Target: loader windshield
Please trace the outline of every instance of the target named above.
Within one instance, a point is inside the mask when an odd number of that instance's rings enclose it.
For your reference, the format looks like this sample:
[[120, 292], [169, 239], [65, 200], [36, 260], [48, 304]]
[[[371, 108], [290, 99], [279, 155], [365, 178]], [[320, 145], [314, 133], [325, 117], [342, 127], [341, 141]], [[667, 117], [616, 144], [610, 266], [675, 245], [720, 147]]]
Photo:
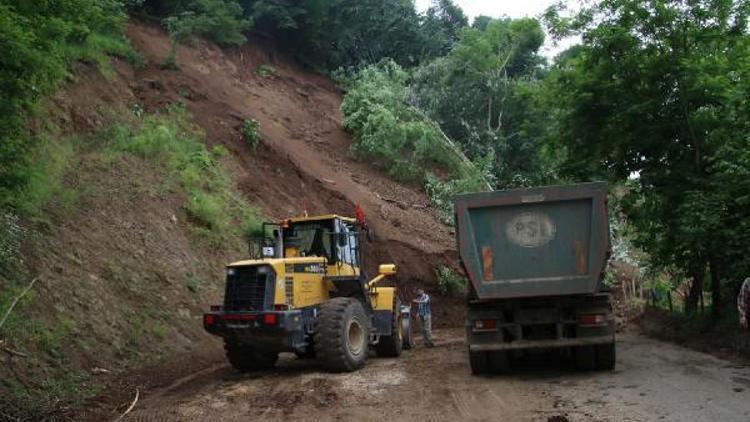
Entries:
[[287, 246], [292, 246], [296, 248], [300, 256], [315, 256], [331, 258], [331, 238], [330, 234], [332, 230], [331, 222], [325, 221], [315, 221], [313, 222], [305, 222], [297, 223], [292, 225], [284, 231], [284, 244]]

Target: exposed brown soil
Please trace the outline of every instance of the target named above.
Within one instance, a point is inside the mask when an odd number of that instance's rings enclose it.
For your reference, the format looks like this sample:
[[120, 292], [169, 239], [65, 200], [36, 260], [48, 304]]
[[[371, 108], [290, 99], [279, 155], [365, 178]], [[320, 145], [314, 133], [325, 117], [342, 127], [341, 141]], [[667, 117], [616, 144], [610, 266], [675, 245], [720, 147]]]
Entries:
[[[135, 91], [142, 106], [152, 109], [182, 97], [199, 124], [206, 130], [212, 143], [220, 143], [230, 148], [239, 161], [235, 171], [245, 190], [256, 197], [270, 216], [279, 218], [302, 214], [305, 209], [312, 213], [336, 211], [352, 215], [354, 204], [360, 203], [372, 225], [383, 240], [401, 242], [425, 253], [443, 253], [454, 249], [450, 228], [438, 222], [432, 209], [424, 207], [430, 202], [419, 187], [410, 187], [394, 182], [368, 164], [355, 161], [349, 156], [350, 136], [342, 130], [340, 113], [341, 95], [327, 78], [300, 70], [293, 62], [264, 45], [264, 41], [255, 39], [240, 49], [224, 51], [209, 43], [196, 42], [194, 46], [181, 46], [177, 53], [180, 71], [165, 71], [155, 64], [134, 73], [133, 78], [140, 85]], [[159, 27], [134, 22], [128, 32], [133, 43], [151, 63], [161, 63], [168, 52], [170, 40]], [[269, 149], [251, 154], [244, 145], [239, 132], [240, 124], [248, 117], [259, 121], [263, 142]], [[289, 174], [278, 175], [274, 168], [283, 159], [290, 161], [299, 173], [299, 178], [288, 179]], [[255, 74], [260, 65], [273, 66], [279, 76], [266, 77]], [[259, 159], [266, 165], [258, 172]], [[157, 89], [147, 89], [144, 84]]]
[[[74, 207], [66, 209], [63, 198], [51, 201], [46, 222], [36, 223], [38, 234], [26, 257], [31, 276], [40, 276], [33, 302], [21, 311], [33, 315], [49, 327], [70, 326], [59, 352], [71, 357], [65, 368], [91, 375], [84, 385], [103, 387], [101, 395], [86, 404], [82, 419], [127, 402], [137, 387], [146, 393], [224, 361], [218, 340], [204, 333], [199, 320], [202, 310], [221, 299], [223, 265], [245, 256], [245, 247], [238, 242], [217, 249], [195, 237], [183, 208], [184, 198], [162, 187], [169, 176], [146, 160], [129, 156], [106, 164], [96, 156], [103, 142], [101, 130], [138, 107], [152, 113], [175, 101], [182, 101], [206, 135], [208, 145], [223, 145], [231, 153], [224, 159], [243, 194], [271, 220], [309, 213], [353, 214], [355, 204], [361, 204], [377, 239], [365, 246], [367, 270], [372, 274], [379, 263], [392, 262], [398, 265], [397, 283], [403, 300], [408, 300], [419, 286], [433, 294], [435, 326], [459, 326], [463, 320], [462, 299], [442, 297], [437, 293], [434, 270], [437, 265], [456, 266], [452, 229], [439, 222], [420, 187], [398, 184], [368, 163], [355, 160], [349, 155], [350, 137], [341, 127], [341, 94], [326, 77], [306, 72], [264, 40], [258, 39], [239, 49], [223, 50], [203, 41], [178, 48], [179, 71], [161, 68], [169, 46], [169, 37], [157, 26], [136, 22], [127, 29], [133, 44], [149, 63], [141, 69], [115, 59], [113, 76], [105, 77], [91, 65], [80, 64], [67, 85], [48, 101], [49, 118], [59, 129], [59, 135], [85, 137], [64, 182], [80, 195]], [[13, 345], [38, 359], [11, 359], [0, 370], [0, 377], [17, 377], [21, 383], [35, 389], [55, 367], [49, 351], [36, 350], [30, 345]], [[253, 152], [245, 145], [239, 128], [248, 118], [259, 120], [262, 142]], [[279, 75], [266, 78], [255, 73], [259, 65], [272, 65]], [[187, 283], [199, 280], [199, 291], [190, 291]]]
[[[161, 28], [148, 24], [135, 22], [129, 27], [128, 34], [134, 45], [151, 64], [129, 75], [139, 105], [150, 111], [177, 100], [183, 101], [208, 136], [209, 143], [220, 144], [231, 150], [231, 164], [235, 178], [250, 201], [260, 207], [269, 218], [279, 219], [309, 213], [336, 213], [352, 216], [355, 204], [360, 204], [376, 234], [376, 242], [366, 245], [366, 264], [370, 273], [374, 273], [378, 264], [392, 261], [398, 265], [399, 273], [395, 278], [405, 299], [419, 286], [436, 293], [434, 269], [438, 265], [458, 266], [452, 229], [439, 221], [420, 187], [400, 185], [367, 163], [352, 159], [349, 153], [352, 138], [341, 128], [341, 94], [327, 78], [301, 70], [294, 61], [279, 53], [269, 41], [256, 38], [240, 49], [222, 50], [207, 42], [197, 41], [193, 46], [180, 46], [177, 56], [179, 70], [165, 70], [159, 65], [166, 57], [170, 41]], [[454, 326], [463, 322], [461, 299], [444, 299], [435, 293], [436, 326]], [[255, 151], [249, 151], [242, 138], [240, 128], [245, 119], [254, 118], [260, 123], [263, 144]], [[278, 76], [261, 76], [255, 72], [262, 65], [274, 67]]]

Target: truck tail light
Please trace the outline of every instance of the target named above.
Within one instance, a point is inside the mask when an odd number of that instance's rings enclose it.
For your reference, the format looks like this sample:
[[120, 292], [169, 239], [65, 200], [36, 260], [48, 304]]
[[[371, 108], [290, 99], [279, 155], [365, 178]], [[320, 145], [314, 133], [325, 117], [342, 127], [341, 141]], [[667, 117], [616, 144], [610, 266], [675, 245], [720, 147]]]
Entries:
[[275, 305], [274, 306], [274, 310], [277, 311], [285, 311], [289, 309], [290, 308], [289, 305], [283, 304], [277, 304]]
[[204, 314], [203, 322], [204, 326], [205, 327], [209, 327], [213, 325], [214, 325], [215, 321], [214, 315], [212, 314]]
[[277, 315], [275, 314], [270, 313], [264, 315], [264, 323], [267, 325], [276, 325], [277, 321]]
[[579, 314], [579, 325], [602, 325], [606, 324], [606, 318], [604, 314], [597, 314], [592, 313], [588, 314]]
[[497, 320], [493, 319], [482, 319], [480, 320], [475, 320], [473, 326], [474, 330], [479, 331], [489, 331], [497, 329]]
[[210, 311], [213, 312], [219, 312], [223, 310], [223, 306], [221, 305], [211, 305], [210, 307]]

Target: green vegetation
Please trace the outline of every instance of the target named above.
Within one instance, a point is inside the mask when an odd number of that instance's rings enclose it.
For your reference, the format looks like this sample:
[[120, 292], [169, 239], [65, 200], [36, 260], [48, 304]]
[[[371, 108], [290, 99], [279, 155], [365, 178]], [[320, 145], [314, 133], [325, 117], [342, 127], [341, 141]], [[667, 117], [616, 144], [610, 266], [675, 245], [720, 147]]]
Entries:
[[694, 314], [705, 286], [710, 286], [714, 317], [720, 316], [722, 303], [727, 302], [750, 271], [750, 222], [747, 205], [750, 201], [750, 150], [748, 142], [750, 115], [747, 100], [750, 89], [750, 40], [747, 23], [750, 12], [745, 1], [647, 1], [619, 0], [598, 3], [571, 17], [556, 8], [548, 11], [546, 18], [555, 34], [581, 33], [584, 43], [560, 55], [547, 80], [547, 100], [556, 114], [548, 139], [550, 145], [562, 156], [561, 173], [573, 179], [605, 178], [624, 185], [622, 206], [634, 244], [645, 252], [651, 268], [669, 273], [674, 287], [687, 286], [685, 309]]
[[344, 127], [354, 134], [353, 152], [356, 156], [374, 158], [376, 164], [383, 167], [398, 180], [411, 181], [423, 179], [428, 169], [438, 167], [455, 176], [461, 176], [461, 161], [442, 138], [437, 126], [423, 117], [412, 107], [406, 103], [407, 91], [406, 82], [408, 75], [401, 67], [390, 60], [381, 64], [368, 66], [361, 71], [350, 87], [342, 105], [342, 110], [345, 116]]
[[243, 17], [242, 7], [235, 0], [188, 0], [168, 2], [157, 9], [164, 13], [168, 13], [168, 17], [164, 18], [163, 23], [170, 35], [172, 42], [163, 66], [169, 68], [176, 69], [178, 65], [176, 58], [178, 44], [191, 40], [195, 36], [203, 36], [221, 45], [241, 45], [247, 40], [243, 33], [252, 25], [252, 21]]
[[252, 25], [252, 19], [246, 17], [238, 0], [185, 0], [153, 1], [147, 0], [133, 6], [130, 10], [142, 10], [149, 14], [165, 18], [163, 23], [173, 37], [180, 41], [184, 41], [194, 36], [202, 36], [221, 45], [240, 45], [246, 41], [245, 33]]
[[188, 277], [187, 286], [188, 290], [192, 292], [193, 293], [198, 293], [200, 289], [202, 283], [200, 279], [194, 275], [192, 275]]
[[[483, 180], [498, 188], [605, 179], [614, 187], [618, 255], [631, 260], [635, 254], [654, 273], [670, 274], [672, 289], [687, 290], [685, 308], [694, 313], [704, 289], [709, 289], [715, 318], [750, 271], [750, 219], [747, 211], [750, 200], [750, 160], [748, 139], [750, 112], [745, 101], [750, 93], [750, 40], [747, 23], [750, 11], [744, 1], [653, 1], [617, 0], [590, 4], [576, 15], [566, 16], [562, 6], [549, 9], [543, 21], [555, 37], [579, 33], [584, 42], [559, 55], [549, 67], [537, 53], [545, 38], [538, 20], [477, 18], [470, 28], [445, 1], [415, 21], [419, 32], [434, 27], [449, 28], [451, 36], [440, 38], [442, 46], [412, 62], [391, 54], [394, 61], [380, 61], [379, 55], [359, 59], [360, 68], [337, 72], [347, 93], [342, 109], [346, 128], [354, 135], [354, 156], [371, 159], [397, 179], [422, 182], [444, 222], [451, 220], [450, 197], [456, 193], [481, 189]], [[452, 155], [440, 140], [442, 132], [460, 148], [460, 154]], [[473, 165], [462, 167], [460, 157], [467, 157]], [[476, 168], [472, 177], [457, 169]], [[439, 15], [442, 25], [426, 24]], [[634, 247], [643, 252], [634, 254], [624, 250]]]
[[196, 232], [204, 236], [217, 246], [228, 236], [246, 236], [256, 232], [261, 225], [260, 217], [256, 211], [248, 206], [235, 189], [230, 177], [218, 159], [222, 151], [207, 151], [203, 141], [204, 134], [191, 123], [188, 113], [181, 104], [175, 104], [168, 107], [160, 114], [148, 115], [133, 123], [116, 125], [107, 135], [106, 155], [110, 161], [116, 159], [122, 154], [131, 154], [156, 161], [166, 167], [171, 174], [175, 175], [186, 195], [185, 210]]
[[60, 209], [70, 208], [76, 201], [76, 191], [66, 188], [63, 184], [64, 178], [71, 164], [76, 159], [74, 143], [72, 139], [62, 139], [55, 142], [45, 139], [29, 154], [30, 162], [25, 171], [27, 178], [27, 183], [19, 193], [17, 199], [17, 210], [21, 215], [30, 216], [38, 219], [43, 217], [44, 207], [54, 200]]
[[341, 109], [345, 116], [344, 125], [354, 136], [353, 152], [358, 156], [373, 158], [399, 180], [419, 180], [424, 182], [433, 204], [445, 222], [452, 221], [451, 197], [458, 193], [498, 188], [536, 185], [555, 181], [554, 160], [545, 153], [544, 145], [545, 125], [549, 118], [539, 98], [543, 60], [536, 54], [544, 39], [540, 24], [532, 19], [510, 20], [486, 20], [482, 29], [464, 28], [458, 31], [453, 44], [445, 56], [407, 70], [390, 61], [364, 67], [351, 78], [341, 78], [348, 91]]
[[544, 130], [548, 113], [539, 106], [537, 96], [540, 91], [543, 59], [537, 53], [544, 40], [544, 33], [536, 20], [526, 18], [517, 20], [506, 19], [492, 20], [485, 25], [485, 29], [465, 28], [459, 32], [458, 39], [446, 56], [434, 60], [415, 69], [412, 85], [412, 101], [430, 118], [438, 122], [446, 135], [457, 142], [470, 160], [477, 161], [491, 156], [488, 171], [496, 188], [513, 187], [543, 184], [554, 180], [550, 161], [542, 154]]
[[[487, 190], [491, 174], [486, 166], [490, 155], [481, 158], [472, 163], [454, 143], [446, 137], [437, 123], [429, 118], [418, 108], [409, 103], [408, 72], [392, 61], [386, 61], [365, 67], [352, 79], [341, 78], [349, 89], [341, 107], [344, 117], [344, 127], [353, 134], [354, 140], [351, 149], [356, 157], [373, 159], [375, 165], [385, 169], [395, 179], [406, 182], [417, 182], [423, 184], [442, 220], [447, 223], [452, 223], [451, 196], [456, 193]], [[435, 174], [442, 174], [443, 178], [438, 178]]]
[[[431, 25], [429, 33], [422, 30], [424, 22], [415, 10], [413, 1], [407, 0], [360, 0], [355, 2], [344, 0], [313, 0], [304, 2], [285, 0], [243, 0], [243, 6], [247, 14], [251, 15], [259, 31], [271, 34], [306, 61], [320, 68], [329, 69], [356, 67], [364, 63], [375, 63], [385, 58], [391, 58], [401, 65], [411, 65], [417, 63], [422, 56], [436, 53], [443, 39], [429, 38], [437, 31], [450, 31], [451, 25]], [[440, 21], [444, 16], [443, 11], [433, 14], [432, 21]], [[451, 38], [449, 33], [445, 38]]]
[[[39, 174], [47, 172], [34, 160], [40, 153], [38, 148], [48, 148], [47, 141], [32, 135], [26, 128], [26, 117], [34, 111], [39, 99], [52, 93], [58, 85], [68, 74], [68, 67], [75, 61], [88, 61], [99, 64], [105, 74], [109, 67], [105, 55], [117, 55], [132, 60], [138, 59], [121, 34], [121, 27], [125, 16], [119, 2], [111, 0], [63, 0], [52, 2], [32, 2], [16, 0], [1, 0], [0, 5], [0, 48], [4, 53], [0, 58], [0, 90], [3, 94], [0, 100], [0, 209], [35, 209], [39, 205], [32, 202], [38, 200]], [[30, 191], [30, 197], [22, 193]], [[29, 188], [29, 183], [37, 185]]]
[[256, 68], [255, 73], [260, 76], [266, 78], [279, 78], [280, 74], [278, 70], [273, 66], [266, 64], [262, 64]]
[[462, 277], [447, 266], [440, 266], [435, 269], [436, 276], [438, 283], [438, 288], [443, 295], [451, 295], [464, 294], [466, 291], [466, 279]]
[[18, 215], [10, 212], [0, 212], [0, 279], [9, 280], [13, 279], [21, 271], [23, 260], [21, 254], [21, 250], [22, 242], [25, 237], [26, 229], [22, 224]]
[[[35, 292], [31, 291], [21, 299], [0, 330], [0, 338], [11, 344], [25, 344], [25, 350], [36, 349], [41, 353], [35, 361], [37, 365], [41, 362], [49, 364], [49, 370], [23, 382], [15, 379], [1, 379], [0, 384], [12, 397], [16, 406], [24, 413], [39, 418], [47, 417], [59, 408], [60, 402], [76, 405], [95, 391], [96, 386], [87, 384], [88, 377], [86, 373], [72, 369], [69, 364], [70, 357], [66, 351], [66, 344], [73, 341], [74, 322], [64, 317], [51, 325], [33, 316], [23, 315], [23, 309], [32, 306], [36, 299]], [[0, 291], [0, 311], [4, 314], [12, 301], [26, 286], [16, 282], [4, 286]], [[0, 393], [0, 399], [7, 400], [6, 396]]]
[[245, 121], [242, 127], [242, 134], [245, 141], [248, 147], [252, 150], [254, 150], [261, 139], [259, 131], [259, 122], [254, 119], [245, 120]]

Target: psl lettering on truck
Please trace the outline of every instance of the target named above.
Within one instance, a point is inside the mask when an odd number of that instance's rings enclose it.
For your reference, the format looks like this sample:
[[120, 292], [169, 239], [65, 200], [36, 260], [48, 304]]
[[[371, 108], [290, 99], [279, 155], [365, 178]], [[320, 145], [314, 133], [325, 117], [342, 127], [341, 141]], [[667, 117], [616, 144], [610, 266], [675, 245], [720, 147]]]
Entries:
[[546, 245], [555, 237], [556, 231], [556, 227], [554, 223], [546, 214], [539, 212], [525, 212], [514, 216], [506, 225], [506, 236], [514, 243], [522, 247], [529, 248], [534, 248]]

